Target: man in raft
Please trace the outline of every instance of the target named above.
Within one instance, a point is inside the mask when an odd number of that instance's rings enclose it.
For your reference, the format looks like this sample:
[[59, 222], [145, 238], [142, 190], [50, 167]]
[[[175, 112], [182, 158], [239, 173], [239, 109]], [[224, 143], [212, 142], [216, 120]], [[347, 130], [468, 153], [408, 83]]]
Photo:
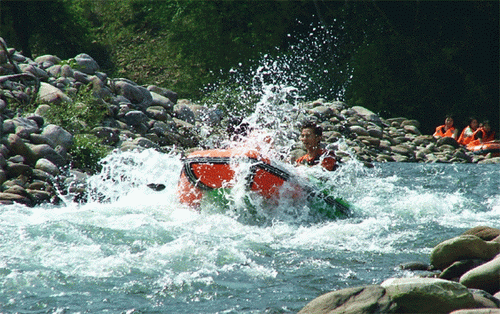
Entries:
[[435, 133], [432, 135], [436, 138], [443, 137], [450, 137], [456, 140], [457, 140], [458, 135], [458, 131], [454, 126], [454, 121], [452, 116], [448, 115], [445, 120], [445, 124], [437, 127]]
[[321, 147], [322, 132], [322, 128], [311, 121], [302, 124], [300, 139], [304, 145], [307, 152], [305, 155], [297, 159], [295, 163], [312, 166], [320, 164], [322, 166], [327, 170], [332, 171], [337, 168], [337, 160], [335, 154], [331, 151], [325, 149]]

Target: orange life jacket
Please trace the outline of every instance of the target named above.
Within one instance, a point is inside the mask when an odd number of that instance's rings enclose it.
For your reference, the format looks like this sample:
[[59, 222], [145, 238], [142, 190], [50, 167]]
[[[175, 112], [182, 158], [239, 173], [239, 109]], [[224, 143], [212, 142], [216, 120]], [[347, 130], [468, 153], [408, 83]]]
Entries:
[[456, 128], [452, 126], [451, 128], [445, 131], [445, 125], [442, 125], [437, 127], [435, 132], [433, 136], [448, 137], [453, 137], [455, 129]]
[[471, 142], [473, 138], [473, 135], [476, 130], [473, 129], [469, 126], [467, 126], [461, 133], [457, 142], [460, 144], [465, 146]]
[[316, 156], [316, 158], [312, 158], [309, 154], [307, 154], [301, 157], [296, 160], [296, 163], [305, 165], [309, 165], [311, 166], [319, 164], [321, 161], [321, 166], [322, 166], [327, 170], [332, 171], [336, 169], [336, 158], [333, 152], [332, 151], [328, 151], [324, 149], [321, 149], [320, 152], [321, 153]]
[[495, 132], [491, 130], [488, 134], [486, 131], [483, 127], [479, 127], [473, 134], [471, 138], [471, 140], [467, 146], [471, 146], [478, 145], [482, 143], [491, 142], [489, 141], [494, 141], [495, 137]]

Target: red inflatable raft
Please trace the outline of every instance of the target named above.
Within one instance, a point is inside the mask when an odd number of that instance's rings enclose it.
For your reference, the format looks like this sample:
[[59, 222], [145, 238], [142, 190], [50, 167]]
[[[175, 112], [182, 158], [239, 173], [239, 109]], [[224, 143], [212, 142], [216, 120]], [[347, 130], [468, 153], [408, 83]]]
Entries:
[[[200, 151], [196, 151], [190, 154], [185, 158], [183, 167], [178, 185], [177, 191], [180, 201], [191, 206], [198, 206], [205, 192], [208, 191], [221, 188], [231, 188], [235, 185], [236, 166], [241, 163], [248, 163], [250, 167], [250, 173], [243, 179], [247, 189], [254, 191], [267, 198], [273, 198], [279, 196], [279, 191], [285, 182], [290, 181], [290, 174], [276, 166], [272, 165], [270, 160], [266, 158], [254, 150], [250, 150], [242, 148], [236, 149], [217, 149]], [[300, 194], [300, 189], [298, 187], [294, 194]]]
[[481, 143], [483, 144], [471, 145], [467, 145], [467, 149], [477, 155], [486, 155], [490, 153], [492, 154], [492, 157], [500, 157], [500, 142], [496, 141], [490, 141], [492, 142]]

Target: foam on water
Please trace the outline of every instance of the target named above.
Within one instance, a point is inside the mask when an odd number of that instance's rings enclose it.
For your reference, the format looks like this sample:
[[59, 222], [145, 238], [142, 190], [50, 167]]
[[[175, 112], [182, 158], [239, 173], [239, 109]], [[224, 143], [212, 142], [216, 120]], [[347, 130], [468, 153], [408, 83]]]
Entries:
[[[321, 175], [338, 195], [348, 200], [354, 207], [353, 217], [339, 220], [311, 220], [307, 214], [307, 206], [285, 199], [271, 207], [261, 198], [253, 196], [258, 213], [266, 219], [264, 224], [242, 219], [239, 211], [220, 208], [215, 204], [207, 204], [198, 212], [178, 202], [175, 190], [181, 167], [180, 155], [163, 153], [150, 151], [118, 153], [107, 158], [103, 172], [91, 178], [89, 183], [95, 192], [88, 203], [28, 208], [21, 205], [3, 206], [0, 211], [1, 246], [0, 282], [2, 294], [11, 298], [14, 305], [21, 298], [12, 291], [35, 289], [40, 297], [87, 299], [87, 290], [96, 283], [111, 287], [98, 292], [104, 296], [109, 292], [128, 295], [145, 294], [147, 300], [171, 300], [198, 301], [217, 299], [216, 292], [222, 289], [236, 293], [265, 287], [267, 281], [301, 281], [311, 273], [319, 274], [340, 285], [377, 281], [375, 274], [384, 270], [377, 260], [386, 256], [388, 260], [401, 259], [401, 255], [426, 257], [435, 244], [475, 225], [498, 226], [500, 222], [499, 193], [489, 192], [478, 197], [469, 183], [436, 189], [442, 182], [426, 182], [433, 180], [454, 181], [455, 170], [452, 166], [430, 165], [398, 165], [377, 165], [372, 169], [364, 168], [355, 162], [347, 162], [337, 172], [327, 173], [309, 169], [303, 173]], [[249, 194], [243, 186], [230, 191], [234, 209], [245, 209], [244, 197]], [[164, 191], [153, 191], [145, 185], [152, 182], [166, 184]], [[482, 173], [498, 175], [497, 168]], [[362, 264], [358, 259], [371, 261], [370, 266]], [[466, 171], [468, 166], [458, 166], [457, 170]], [[409, 183], [409, 178], [425, 184]], [[76, 284], [82, 288], [74, 289], [68, 287]], [[0, 302], [10, 302], [3, 297]]]

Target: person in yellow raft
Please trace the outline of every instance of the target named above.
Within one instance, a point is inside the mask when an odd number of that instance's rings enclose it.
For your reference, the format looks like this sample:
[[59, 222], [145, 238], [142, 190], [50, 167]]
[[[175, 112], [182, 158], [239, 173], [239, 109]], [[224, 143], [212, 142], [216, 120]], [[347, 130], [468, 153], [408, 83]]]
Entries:
[[458, 131], [454, 126], [454, 121], [452, 116], [448, 115], [445, 120], [445, 124], [437, 127], [435, 133], [432, 135], [436, 138], [445, 137], [450, 137], [456, 140], [457, 140], [458, 136]]
[[313, 166], [318, 164], [322, 166], [327, 170], [332, 171], [337, 168], [337, 159], [333, 151], [327, 150], [321, 147], [322, 132], [322, 128], [315, 123], [310, 121], [303, 124], [301, 128], [301, 133], [300, 138], [305, 148], [307, 153], [303, 156], [299, 158], [295, 161], [297, 164]]

